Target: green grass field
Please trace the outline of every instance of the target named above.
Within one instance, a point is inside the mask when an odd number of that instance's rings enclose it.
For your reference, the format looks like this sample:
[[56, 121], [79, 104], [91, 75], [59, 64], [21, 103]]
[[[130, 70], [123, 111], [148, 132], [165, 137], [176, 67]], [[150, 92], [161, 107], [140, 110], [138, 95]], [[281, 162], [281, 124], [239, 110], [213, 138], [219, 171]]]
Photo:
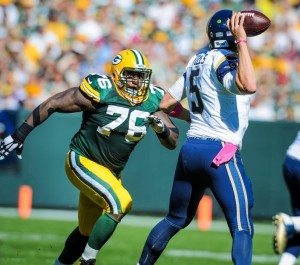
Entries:
[[[69, 232], [76, 226], [76, 220], [58, 220], [56, 219], [50, 220], [44, 217], [32, 217], [26, 220], [20, 219], [15, 216], [2, 216], [0, 218], [0, 265], [52, 265], [55, 259], [59, 253]], [[225, 223], [221, 221], [214, 221], [211, 231], [199, 231], [195, 223], [175, 236], [157, 263], [159, 265], [182, 265], [186, 264], [193, 265], [226, 265], [232, 264], [230, 257], [231, 240]], [[157, 219], [144, 217], [127, 216], [124, 220], [118, 227], [111, 239], [105, 246], [98, 255], [97, 264], [104, 265], [135, 265], [138, 259], [146, 237], [152, 226], [156, 223]], [[271, 246], [272, 228], [271, 224], [255, 224], [256, 232], [254, 239], [254, 249], [253, 264], [277, 264], [279, 257], [273, 254]], [[57, 214], [53, 213], [54, 218]], [[49, 214], [51, 217], [51, 210]]]

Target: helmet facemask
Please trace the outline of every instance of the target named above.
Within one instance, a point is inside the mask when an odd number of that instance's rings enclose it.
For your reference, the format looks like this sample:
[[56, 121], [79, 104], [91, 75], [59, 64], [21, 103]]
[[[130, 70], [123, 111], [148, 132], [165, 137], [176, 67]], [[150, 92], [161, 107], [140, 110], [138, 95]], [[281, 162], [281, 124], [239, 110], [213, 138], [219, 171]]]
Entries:
[[138, 104], [144, 101], [145, 98], [150, 84], [150, 80], [152, 71], [151, 69], [131, 68], [125, 67], [121, 72], [119, 76], [119, 81], [117, 85], [120, 93], [128, 100], [133, 104]]
[[149, 66], [148, 60], [143, 54], [136, 50], [132, 49], [128, 49], [122, 51], [116, 55], [112, 62], [112, 78], [116, 86], [116, 89], [120, 96], [121, 96], [127, 100], [133, 105], [139, 104], [146, 100], [148, 93], [152, 71]]

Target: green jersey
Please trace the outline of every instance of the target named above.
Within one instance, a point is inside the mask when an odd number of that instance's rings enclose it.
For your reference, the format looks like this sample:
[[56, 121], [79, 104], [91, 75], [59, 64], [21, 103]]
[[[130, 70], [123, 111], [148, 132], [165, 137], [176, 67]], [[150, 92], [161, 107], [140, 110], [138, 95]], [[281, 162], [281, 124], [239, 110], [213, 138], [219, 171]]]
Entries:
[[89, 74], [82, 82], [79, 88], [83, 94], [96, 103], [96, 111], [84, 111], [82, 117], [82, 123], [80, 129], [71, 140], [70, 149], [110, 169], [114, 174], [118, 175], [123, 169], [131, 153], [136, 145], [145, 135], [149, 126], [148, 116], [159, 110], [159, 105], [164, 93], [160, 88], [150, 85], [146, 100], [140, 104], [132, 106], [129, 101], [119, 95], [114, 83], [109, 76], [101, 75]]

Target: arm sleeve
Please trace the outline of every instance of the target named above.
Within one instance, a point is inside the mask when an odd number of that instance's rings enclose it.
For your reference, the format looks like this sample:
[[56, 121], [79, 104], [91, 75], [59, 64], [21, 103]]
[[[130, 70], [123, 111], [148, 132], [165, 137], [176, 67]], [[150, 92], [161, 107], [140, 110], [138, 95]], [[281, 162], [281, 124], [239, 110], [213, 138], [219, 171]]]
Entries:
[[186, 95], [185, 91], [184, 86], [185, 75], [179, 77], [175, 83], [170, 87], [168, 91], [172, 97], [178, 101], [182, 100]]

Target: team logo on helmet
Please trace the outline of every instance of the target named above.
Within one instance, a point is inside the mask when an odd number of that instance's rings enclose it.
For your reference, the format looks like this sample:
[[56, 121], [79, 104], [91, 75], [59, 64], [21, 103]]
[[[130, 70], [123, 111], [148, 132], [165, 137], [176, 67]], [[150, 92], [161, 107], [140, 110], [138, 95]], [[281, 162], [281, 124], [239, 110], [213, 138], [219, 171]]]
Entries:
[[122, 60], [122, 56], [118, 54], [118, 55], [115, 56], [112, 62], [113, 65], [115, 65], [119, 64]]

